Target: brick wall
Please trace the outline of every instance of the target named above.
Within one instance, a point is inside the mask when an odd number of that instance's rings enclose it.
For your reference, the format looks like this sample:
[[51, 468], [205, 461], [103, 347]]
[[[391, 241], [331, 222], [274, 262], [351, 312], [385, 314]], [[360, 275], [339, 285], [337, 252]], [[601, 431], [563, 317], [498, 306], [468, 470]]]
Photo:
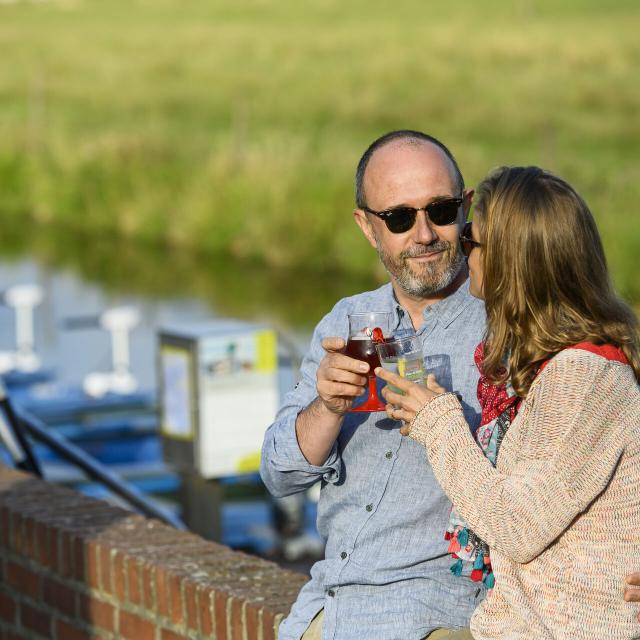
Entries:
[[306, 578], [301, 575], [280, 569], [277, 565], [207, 541], [191, 533], [181, 532], [154, 520], [150, 520], [0, 465], [0, 637], [4, 640], [25, 639], [84, 640], [95, 639], [176, 640], [194, 638], [225, 640], [270, 640]]

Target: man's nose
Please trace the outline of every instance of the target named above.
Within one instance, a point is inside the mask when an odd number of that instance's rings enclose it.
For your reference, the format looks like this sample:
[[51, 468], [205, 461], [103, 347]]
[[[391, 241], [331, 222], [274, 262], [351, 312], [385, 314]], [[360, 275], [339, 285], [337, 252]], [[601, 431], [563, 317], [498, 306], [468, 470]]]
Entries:
[[416, 220], [412, 230], [415, 241], [420, 244], [429, 244], [436, 240], [438, 236], [435, 232], [429, 220], [425, 211], [417, 211]]

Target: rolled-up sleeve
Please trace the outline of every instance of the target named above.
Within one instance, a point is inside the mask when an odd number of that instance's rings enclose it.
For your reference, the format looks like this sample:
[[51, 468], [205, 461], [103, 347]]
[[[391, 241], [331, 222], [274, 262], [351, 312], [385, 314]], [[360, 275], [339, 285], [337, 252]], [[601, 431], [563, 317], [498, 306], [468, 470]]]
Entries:
[[317, 396], [316, 385], [316, 373], [320, 362], [325, 354], [321, 344], [323, 338], [331, 336], [347, 337], [346, 315], [337, 306], [319, 324], [314, 332], [309, 352], [302, 362], [299, 381], [295, 388], [286, 395], [282, 406], [277, 413], [274, 423], [267, 429], [262, 448], [260, 472], [263, 481], [271, 494], [278, 498], [305, 490], [320, 480], [332, 483], [337, 482], [340, 476], [342, 465], [336, 442], [325, 463], [319, 466], [310, 464], [301, 452], [297, 439], [295, 425], [297, 417]]

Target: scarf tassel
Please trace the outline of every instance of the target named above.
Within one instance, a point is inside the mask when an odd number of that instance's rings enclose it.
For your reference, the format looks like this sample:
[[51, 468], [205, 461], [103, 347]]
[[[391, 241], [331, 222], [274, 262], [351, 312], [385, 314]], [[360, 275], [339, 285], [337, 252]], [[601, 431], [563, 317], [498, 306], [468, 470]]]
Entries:
[[462, 559], [458, 559], [451, 567], [450, 570], [454, 575], [459, 577], [462, 573], [463, 563]]

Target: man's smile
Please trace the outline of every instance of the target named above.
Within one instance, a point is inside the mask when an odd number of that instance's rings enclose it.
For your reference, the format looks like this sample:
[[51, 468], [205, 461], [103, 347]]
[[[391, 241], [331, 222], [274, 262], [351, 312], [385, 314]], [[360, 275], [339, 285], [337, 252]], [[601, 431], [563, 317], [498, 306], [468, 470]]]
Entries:
[[426, 253], [414, 256], [408, 256], [412, 261], [421, 263], [422, 262], [430, 262], [438, 260], [444, 252], [444, 250], [435, 251]]

